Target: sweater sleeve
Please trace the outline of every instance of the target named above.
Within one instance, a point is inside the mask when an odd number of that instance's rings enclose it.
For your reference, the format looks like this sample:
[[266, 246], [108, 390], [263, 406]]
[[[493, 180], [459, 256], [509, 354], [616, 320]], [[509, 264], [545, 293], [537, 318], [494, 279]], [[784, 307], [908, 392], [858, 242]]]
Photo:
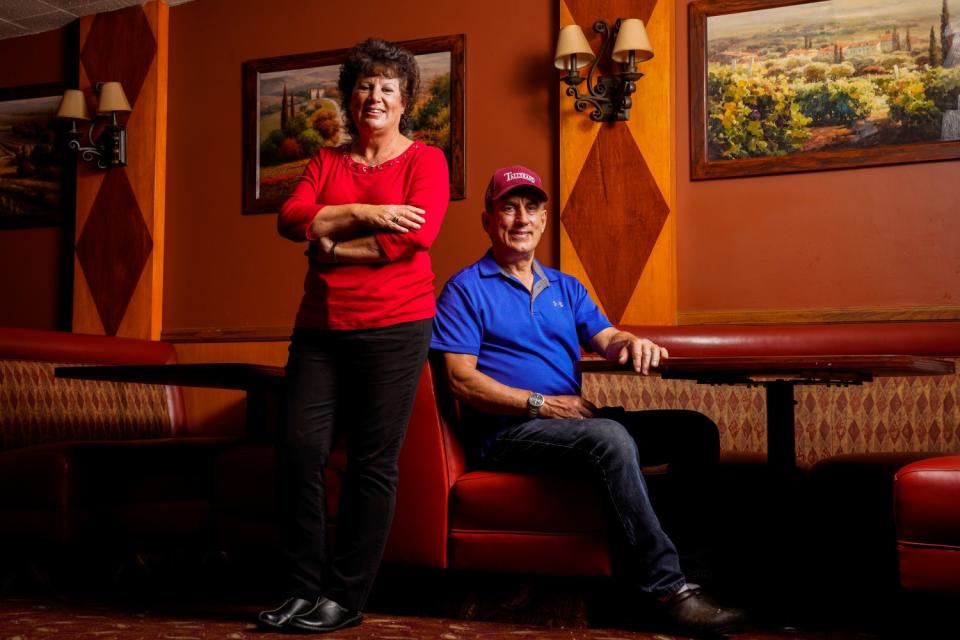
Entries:
[[277, 225], [280, 235], [293, 241], [299, 242], [317, 239], [308, 233], [309, 226], [319, 211], [324, 205], [317, 202], [317, 197], [320, 187], [320, 181], [322, 162], [321, 155], [319, 151], [311, 158], [292, 193], [282, 206], [278, 216]]
[[425, 146], [422, 151], [416, 155], [412, 169], [407, 179], [405, 204], [416, 206], [425, 210], [423, 217], [427, 220], [419, 229], [405, 233], [379, 232], [374, 235], [385, 255], [391, 261], [408, 257], [419, 251], [428, 251], [438, 234], [449, 202], [449, 173], [445, 157], [440, 149], [432, 146]]

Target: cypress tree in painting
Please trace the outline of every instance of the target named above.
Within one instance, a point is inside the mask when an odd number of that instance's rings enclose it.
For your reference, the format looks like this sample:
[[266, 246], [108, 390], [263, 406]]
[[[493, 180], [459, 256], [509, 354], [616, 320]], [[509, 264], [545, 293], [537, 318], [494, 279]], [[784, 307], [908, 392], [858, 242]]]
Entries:
[[935, 34], [935, 30], [932, 25], [930, 29], [929, 52], [929, 67], [940, 66], [940, 49]]
[[946, 60], [951, 44], [951, 38], [947, 35], [950, 27], [950, 17], [948, 5], [948, 0], [943, 0], [942, 4], [941, 19], [941, 32], [940, 45], [941, 53], [940, 60]]

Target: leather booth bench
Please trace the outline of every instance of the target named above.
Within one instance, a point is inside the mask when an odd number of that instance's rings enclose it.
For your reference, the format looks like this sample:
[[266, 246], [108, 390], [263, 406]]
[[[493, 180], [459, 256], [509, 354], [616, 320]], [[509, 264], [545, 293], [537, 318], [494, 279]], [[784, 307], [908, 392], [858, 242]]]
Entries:
[[[445, 391], [445, 383], [428, 364], [422, 375], [400, 463], [400, 479], [395, 520], [384, 559], [389, 562], [431, 567], [553, 575], [610, 576], [612, 565], [599, 494], [571, 478], [470, 470], [459, 438], [455, 406]], [[899, 452], [960, 450], [959, 410], [944, 400], [959, 393], [960, 376], [937, 378], [886, 379], [856, 387], [804, 388], [798, 391], [798, 457], [805, 465], [846, 452], [894, 451]], [[673, 356], [789, 354], [798, 355], [899, 353], [960, 359], [960, 322], [907, 323], [784, 325], [652, 326], [628, 328], [667, 347]], [[753, 455], [766, 451], [762, 390], [616, 375], [589, 375], [585, 381], [585, 394], [598, 404], [617, 404], [631, 408], [693, 408], [708, 414], [719, 424], [725, 456]], [[221, 546], [256, 544], [272, 533], [273, 458], [268, 443], [250, 443], [224, 453], [217, 462], [217, 484], [212, 513]], [[327, 471], [330, 505], [333, 509], [343, 459], [335, 451]]]
[[162, 342], [24, 329], [0, 328], [0, 537], [13, 550], [25, 545], [68, 545], [83, 541], [109, 545], [148, 538], [153, 542], [175, 543], [202, 535], [209, 512], [214, 454], [232, 438], [185, 438], [184, 409], [180, 388], [57, 379], [53, 371], [58, 365], [115, 365], [176, 363], [174, 346]]
[[[145, 532], [172, 529], [175, 534], [208, 536], [208, 544], [224, 550], [275, 544], [274, 455], [270, 441], [225, 442], [184, 436], [182, 399], [177, 388], [51, 380], [51, 370], [59, 363], [123, 364], [175, 362], [172, 345], [122, 339], [0, 329], [0, 530], [67, 541], [89, 526], [117, 523]], [[395, 518], [385, 556], [386, 562], [427, 567], [555, 575], [611, 575], [612, 566], [599, 495], [572, 478], [489, 472], [469, 468], [459, 437], [455, 406], [429, 365], [422, 374], [400, 463], [400, 480]], [[804, 388], [797, 393], [798, 459], [805, 465], [846, 453], [931, 451], [938, 454], [960, 451], [960, 376], [883, 380], [856, 387]], [[788, 354], [909, 354], [960, 359], [960, 322], [860, 324], [671, 326], [630, 327], [635, 333], [655, 340], [677, 356]], [[757, 454], [766, 450], [762, 390], [600, 374], [585, 378], [585, 394], [596, 403], [639, 408], [688, 408], [703, 411], [718, 423], [725, 455]], [[342, 444], [336, 448], [326, 469], [333, 523], [344, 460]], [[49, 406], [36, 418], [24, 416], [26, 404]]]

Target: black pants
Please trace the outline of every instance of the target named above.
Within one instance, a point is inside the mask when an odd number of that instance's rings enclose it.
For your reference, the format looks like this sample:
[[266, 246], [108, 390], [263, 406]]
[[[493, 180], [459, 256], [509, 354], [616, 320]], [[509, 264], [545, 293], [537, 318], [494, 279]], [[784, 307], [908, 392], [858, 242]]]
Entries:
[[[432, 320], [423, 320], [370, 330], [294, 330], [286, 370], [286, 413], [277, 445], [282, 539], [294, 596], [312, 600], [323, 594], [349, 609], [363, 609], [381, 559], [393, 515], [398, 477], [398, 459], [419, 379], [431, 337]], [[338, 511], [336, 543], [328, 553], [326, 538], [326, 497], [324, 473], [336, 429], [346, 431], [348, 460]]]

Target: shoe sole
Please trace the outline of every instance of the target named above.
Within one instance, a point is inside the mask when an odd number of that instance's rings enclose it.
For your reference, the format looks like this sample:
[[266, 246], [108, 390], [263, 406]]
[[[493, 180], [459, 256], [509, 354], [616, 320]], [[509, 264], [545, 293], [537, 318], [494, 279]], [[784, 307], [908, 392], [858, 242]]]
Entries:
[[271, 631], [275, 631], [283, 629], [284, 625], [274, 623], [258, 618], [256, 624], [257, 627], [263, 630]]
[[348, 619], [336, 626], [316, 628], [318, 627], [303, 628], [295, 626], [292, 619], [287, 625], [277, 628], [282, 632], [288, 634], [296, 635], [315, 634], [328, 633], [359, 625], [363, 622], [363, 614], [359, 615]]

